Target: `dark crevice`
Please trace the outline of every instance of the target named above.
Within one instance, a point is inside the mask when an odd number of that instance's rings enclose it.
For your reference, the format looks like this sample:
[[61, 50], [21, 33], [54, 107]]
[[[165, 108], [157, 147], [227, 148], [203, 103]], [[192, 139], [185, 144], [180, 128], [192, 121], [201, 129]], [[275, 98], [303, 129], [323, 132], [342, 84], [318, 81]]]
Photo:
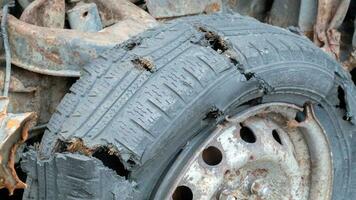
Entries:
[[335, 106], [338, 108], [340, 108], [346, 110], [346, 104], [345, 97], [345, 93], [342, 87], [340, 86], [338, 86], [338, 91], [337, 89], [338, 95], [338, 101], [339, 99], [338, 105]]
[[274, 0], [266, 0], [266, 3], [265, 6], [266, 4], [265, 11], [264, 13], [270, 12], [271, 11], [273, 6]]
[[260, 89], [262, 89], [265, 94], [267, 94], [273, 91], [274, 89], [270, 84], [260, 77], [255, 73], [251, 72], [247, 72], [241, 71], [240, 72], [246, 79], [248, 81], [252, 79], [257, 81], [259, 83]]
[[214, 106], [211, 108], [210, 109], [208, 113], [207, 112], [204, 118], [202, 119], [205, 120], [209, 120], [216, 119], [225, 114], [218, 108]]
[[204, 40], [200, 43], [204, 46], [209, 46], [214, 50], [221, 54], [225, 52], [225, 51], [229, 49], [229, 46], [227, 42], [219, 35], [214, 32], [210, 31], [203, 27], [197, 27], [198, 31], [204, 33]]
[[340, 86], [338, 86], [337, 95], [338, 93], [338, 99], [339, 101], [337, 105], [336, 104], [336, 108], [337, 108], [341, 109], [345, 111], [345, 115], [343, 116], [343, 120], [347, 121], [351, 121], [351, 119], [350, 115], [347, 110], [347, 105], [346, 107], [347, 103], [345, 97], [345, 93], [344, 89]]
[[66, 152], [68, 148], [69, 142], [61, 141], [63, 140], [58, 140], [55, 145], [54, 150], [54, 151], [59, 153]]
[[355, 68], [351, 70], [350, 73], [354, 84], [356, 85], [356, 68]]
[[243, 73], [244, 77], [245, 75], [246, 80], [250, 80], [251, 78], [255, 77], [255, 74], [251, 72], [247, 73]]
[[242, 106], [246, 105], [248, 106], [252, 106], [250, 107], [255, 106], [261, 104], [263, 100], [263, 97], [259, 97], [255, 98], [246, 102], [240, 105]]
[[134, 49], [136, 47], [140, 45], [141, 45], [141, 40], [131, 40], [129, 41], [125, 44], [123, 48], [128, 51], [130, 51]]
[[282, 145], [282, 143], [281, 139], [277, 130], [273, 130], [272, 133], [273, 138], [280, 144]]
[[125, 177], [127, 180], [130, 173], [130, 171], [125, 168], [125, 166], [119, 157], [114, 153], [111, 152], [109, 148], [105, 147], [101, 147], [103, 148], [100, 148], [92, 154], [92, 156], [102, 161], [105, 166], [111, 169], [116, 172], [119, 176]]
[[137, 57], [139, 58], [136, 58], [130, 61], [138, 68], [141, 69], [143, 69], [152, 73], [153, 71], [154, 73], [154, 65], [152, 61], [147, 58], [141, 57]]
[[[13, 194], [10, 197], [9, 192], [6, 188], [2, 188], [1, 190], [0, 188], [0, 199], [3, 200], [19, 200], [23, 198], [23, 195], [24, 189], [16, 189]], [[27, 177], [25, 172], [23, 172], [20, 166], [20, 162], [19, 161], [16, 165], [15, 163], [15, 169], [18, 176], [20, 180], [24, 181], [26, 178]]]
[[69, 141], [59, 141], [56, 148], [58, 153], [68, 152], [73, 153], [77, 153], [85, 155], [94, 157], [102, 161], [103, 165], [116, 172], [120, 176], [125, 177], [127, 180], [130, 173], [130, 169], [136, 166], [136, 163], [132, 160], [122, 161], [118, 152], [115, 148], [110, 145], [103, 146], [92, 148], [86, 146], [82, 139], [78, 138], [74, 138]]

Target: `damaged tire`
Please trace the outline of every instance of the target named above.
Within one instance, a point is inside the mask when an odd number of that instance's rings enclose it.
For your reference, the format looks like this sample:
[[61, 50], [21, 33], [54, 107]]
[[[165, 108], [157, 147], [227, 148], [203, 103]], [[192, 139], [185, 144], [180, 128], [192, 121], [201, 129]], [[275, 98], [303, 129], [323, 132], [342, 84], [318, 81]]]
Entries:
[[[338, 63], [312, 44], [309, 40], [283, 29], [260, 23], [254, 19], [237, 15], [213, 15], [185, 18], [173, 21], [148, 31], [107, 51], [84, 69], [82, 77], [74, 85], [58, 107], [49, 124], [38, 152], [28, 152], [22, 165], [28, 176], [24, 199], [164, 199], [176, 180], [175, 174], [180, 174], [190, 159], [211, 134], [216, 127], [226, 123], [226, 118], [242, 115], [247, 110], [272, 103], [289, 105], [296, 109], [308, 105], [325, 135], [327, 154], [331, 164], [330, 174], [323, 174], [329, 178], [331, 188], [322, 191], [329, 191], [333, 199], [350, 199], [355, 192], [355, 152], [354, 125], [355, 121], [356, 97], [355, 88], [349, 76]], [[197, 199], [205, 194], [196, 194], [187, 186], [181, 185], [182, 192], [172, 199]], [[292, 117], [288, 122], [302, 123], [303, 119]], [[313, 163], [313, 156], [311, 152], [309, 159]], [[253, 143], [253, 139], [249, 138], [246, 142]], [[283, 143], [283, 138], [278, 140]], [[299, 129], [297, 124], [294, 128]]]

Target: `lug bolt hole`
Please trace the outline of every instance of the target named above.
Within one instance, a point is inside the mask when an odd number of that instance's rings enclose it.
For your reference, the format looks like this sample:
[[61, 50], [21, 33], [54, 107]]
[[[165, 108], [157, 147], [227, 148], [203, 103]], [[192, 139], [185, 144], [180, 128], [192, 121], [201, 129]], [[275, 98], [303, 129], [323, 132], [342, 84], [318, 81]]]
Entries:
[[193, 199], [193, 195], [192, 191], [189, 187], [185, 186], [178, 186], [175, 190], [172, 196], [172, 199], [175, 200], [191, 200]]
[[283, 145], [280, 137], [278, 132], [276, 131], [278, 130], [273, 130], [272, 133], [273, 138], [280, 144]]
[[221, 163], [223, 156], [220, 150], [217, 148], [213, 146], [209, 146], [209, 147], [203, 150], [202, 155], [203, 161], [207, 164], [211, 166], [214, 166], [219, 164], [220, 163]]
[[241, 139], [248, 143], [255, 143], [256, 141], [256, 137], [252, 130], [249, 128], [245, 126], [241, 126], [240, 133], [240, 135]]

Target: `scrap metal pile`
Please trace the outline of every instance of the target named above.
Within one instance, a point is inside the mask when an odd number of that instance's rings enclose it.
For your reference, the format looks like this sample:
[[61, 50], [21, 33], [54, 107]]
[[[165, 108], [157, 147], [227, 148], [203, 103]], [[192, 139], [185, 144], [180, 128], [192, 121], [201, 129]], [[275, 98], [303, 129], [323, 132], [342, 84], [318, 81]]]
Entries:
[[[3, 9], [2, 14], [2, 38], [0, 62], [0, 90], [4, 92], [0, 100], [0, 188], [6, 188], [12, 195], [15, 189], [24, 189], [26, 184], [19, 178], [15, 169], [21, 158], [22, 153], [32, 146], [36, 147], [46, 126], [57, 105], [68, 91], [72, 83], [80, 76], [84, 66], [112, 47], [140, 33], [157, 25], [161, 22], [184, 16], [200, 14], [211, 14], [216, 12], [237, 13], [251, 16], [263, 22], [289, 29], [292, 32], [307, 37], [323, 50], [342, 63], [345, 69], [354, 73], [356, 66], [356, 1], [348, 0], [182, 0], [72, 0], [18, 0], [14, 2], [2, 0]], [[18, 171], [22, 170], [17, 166]]]

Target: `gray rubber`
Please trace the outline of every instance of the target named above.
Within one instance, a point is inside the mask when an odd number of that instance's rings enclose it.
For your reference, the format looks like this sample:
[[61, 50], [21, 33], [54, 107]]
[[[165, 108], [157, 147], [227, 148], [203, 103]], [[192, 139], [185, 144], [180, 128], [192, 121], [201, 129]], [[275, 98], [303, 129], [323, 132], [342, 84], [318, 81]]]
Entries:
[[[254, 19], [237, 15], [219, 15], [189, 17], [169, 22], [157, 28], [148, 31], [131, 40], [110, 49], [86, 67], [82, 77], [71, 87], [71, 93], [67, 94], [51, 119], [41, 144], [39, 155], [40, 160], [34, 159], [38, 165], [51, 159], [64, 143], [69, 142], [74, 138], [80, 138], [87, 148], [109, 147], [115, 151], [130, 173], [127, 181], [131, 183], [134, 199], [149, 199], [170, 163], [189, 140], [207, 128], [215, 126], [224, 116], [233, 114], [242, 109], [264, 102], [283, 102], [294, 103], [301, 106], [307, 101], [311, 101], [320, 108], [320, 116], [329, 132], [334, 162], [334, 199], [350, 199], [355, 187], [350, 185], [355, 174], [352, 170], [351, 141], [355, 121], [356, 97], [355, 88], [349, 76], [338, 63], [312, 44], [309, 40], [283, 29], [260, 23]], [[60, 181], [37, 183], [33, 180], [28, 190], [45, 194], [49, 190], [55, 190], [65, 185], [72, 185], [72, 179], [63, 177]], [[62, 199], [59, 193], [53, 196], [45, 196], [39, 199]], [[88, 195], [85, 199], [111, 199], [104, 196], [100, 197]], [[50, 169], [42, 168], [44, 173], [55, 173]], [[342, 98], [338, 98], [338, 86], [343, 93]], [[30, 173], [35, 170], [27, 169], [30, 177], [37, 178]], [[78, 191], [76, 199], [83, 199]]]
[[[134, 184], [117, 175], [114, 171], [105, 167], [101, 161], [95, 158], [77, 154], [65, 153], [56, 153], [49, 159], [45, 161], [37, 161], [34, 150], [26, 153], [25, 157], [25, 161], [21, 163], [24, 171], [29, 175], [27, 178], [27, 184], [31, 186], [31, 190], [26, 190], [22, 199], [64, 199], [68, 200], [85, 199], [123, 199], [134, 200], [133, 195], [134, 191], [133, 190]], [[43, 185], [47, 189], [42, 188]]]

